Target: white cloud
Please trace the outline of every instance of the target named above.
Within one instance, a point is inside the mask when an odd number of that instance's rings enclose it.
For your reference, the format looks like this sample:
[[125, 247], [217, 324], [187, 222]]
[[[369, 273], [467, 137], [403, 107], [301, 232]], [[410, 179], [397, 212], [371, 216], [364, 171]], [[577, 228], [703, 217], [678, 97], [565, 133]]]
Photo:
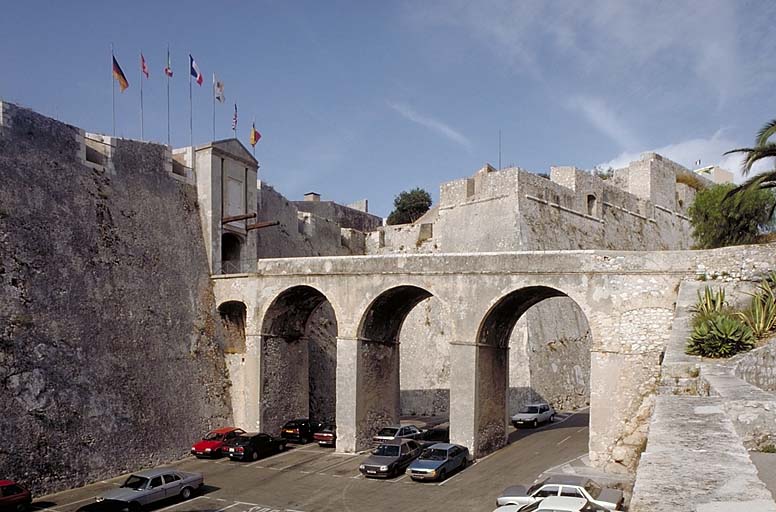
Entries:
[[[719, 130], [710, 137], [693, 139], [652, 149], [646, 149], [642, 152], [655, 152], [690, 169], [697, 168], [696, 161], [701, 159], [701, 166], [716, 165], [731, 172], [735, 175], [734, 181], [739, 183], [745, 179], [741, 173], [741, 164], [744, 156], [736, 154], [722, 155], [727, 151], [743, 145], [725, 136], [723, 130]], [[611, 167], [615, 169], [625, 167], [628, 163], [640, 159], [640, 152], [624, 152], [616, 157], [599, 165], [605, 168]], [[760, 160], [754, 167], [751, 175], [757, 174], [771, 168], [774, 163]]]
[[470, 151], [472, 146], [469, 139], [459, 132], [443, 122], [428, 116], [419, 113], [407, 104], [403, 103], [388, 102], [389, 107], [398, 112], [401, 116], [410, 121], [434, 131], [455, 142]]
[[635, 136], [615, 112], [600, 98], [581, 96], [577, 96], [570, 99], [568, 103], [568, 107], [574, 110], [581, 112], [588, 120], [592, 124], [598, 129], [620, 145], [621, 148], [630, 149], [640, 146]]

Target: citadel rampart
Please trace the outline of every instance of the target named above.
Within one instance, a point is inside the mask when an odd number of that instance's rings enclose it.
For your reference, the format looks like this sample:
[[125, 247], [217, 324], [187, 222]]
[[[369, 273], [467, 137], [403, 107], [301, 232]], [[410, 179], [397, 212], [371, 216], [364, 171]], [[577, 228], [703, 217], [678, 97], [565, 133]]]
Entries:
[[231, 422], [230, 392], [202, 235], [195, 189], [171, 175], [171, 155], [164, 146], [105, 137], [89, 141], [83, 131], [6, 103], [0, 103], [0, 410], [0, 431], [4, 437], [0, 453], [0, 474], [20, 479], [37, 493], [56, 490], [176, 459], [187, 453], [190, 442], [212, 426]]

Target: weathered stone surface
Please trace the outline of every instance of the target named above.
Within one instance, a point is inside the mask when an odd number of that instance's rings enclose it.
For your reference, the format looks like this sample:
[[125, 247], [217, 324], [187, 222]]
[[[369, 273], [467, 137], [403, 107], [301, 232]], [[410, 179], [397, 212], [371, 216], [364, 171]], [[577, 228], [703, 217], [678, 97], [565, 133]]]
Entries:
[[769, 492], [761, 481], [729, 418], [724, 413], [725, 404], [723, 399], [709, 397], [658, 396], [650, 428], [650, 436], [646, 451], [642, 454], [630, 508], [630, 512], [735, 511], [776, 511], [776, 507]]
[[0, 406], [0, 428], [5, 438], [0, 456], [0, 474], [27, 483], [37, 494], [180, 458], [206, 429], [231, 422], [229, 382], [219, 341], [219, 329], [193, 189], [171, 178], [164, 168], [168, 153], [163, 146], [113, 139], [113, 172], [87, 167], [83, 161], [82, 134], [76, 129], [4, 103], [3, 112], [13, 111], [13, 124], [4, 127], [0, 139]]

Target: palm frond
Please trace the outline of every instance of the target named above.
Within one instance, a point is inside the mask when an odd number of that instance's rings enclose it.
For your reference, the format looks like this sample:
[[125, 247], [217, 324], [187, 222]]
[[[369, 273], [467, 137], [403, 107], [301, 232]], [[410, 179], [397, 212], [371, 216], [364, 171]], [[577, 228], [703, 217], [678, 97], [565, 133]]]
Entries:
[[774, 119], [764, 125], [760, 130], [757, 135], [755, 144], [757, 146], [761, 146], [765, 145], [770, 137], [776, 134], [776, 119]]
[[776, 143], [766, 143], [766, 144], [752, 148], [740, 148], [731, 150], [724, 153], [724, 155], [735, 153], [745, 153], [745, 157], [741, 167], [742, 174], [745, 176], [750, 172], [753, 165], [758, 161], [767, 158], [776, 157]]
[[753, 176], [743, 183], [737, 186], [726, 193], [723, 200], [727, 200], [739, 194], [745, 190], [759, 189], [776, 188], [776, 170], [771, 171]]

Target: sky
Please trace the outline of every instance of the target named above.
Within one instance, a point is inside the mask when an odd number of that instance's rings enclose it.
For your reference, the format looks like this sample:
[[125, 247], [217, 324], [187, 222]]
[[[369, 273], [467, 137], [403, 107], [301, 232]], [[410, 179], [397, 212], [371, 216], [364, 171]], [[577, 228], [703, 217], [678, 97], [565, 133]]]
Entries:
[[[148, 62], [151, 77], [143, 83], [145, 140], [167, 142], [165, 59], [169, 45], [174, 76], [170, 83], [172, 147], [190, 145], [188, 55], [192, 53], [205, 78], [203, 86], [193, 85], [193, 143], [202, 145], [213, 139], [212, 73], [225, 84], [226, 102], [216, 107], [216, 139], [230, 138], [234, 102], [238, 103], [238, 137], [247, 147], [251, 121], [263, 135], [256, 148], [261, 178], [293, 201], [312, 191], [344, 205], [367, 197], [371, 212], [387, 217], [397, 193], [416, 187], [427, 189], [437, 201], [439, 183], [472, 175], [486, 163], [498, 166], [501, 132], [501, 163], [543, 173], [553, 165], [620, 167], [647, 151], [656, 151], [690, 168], [696, 160], [738, 170], [739, 157], [723, 156], [724, 151], [752, 144], [757, 129], [776, 115], [772, 100], [776, 76], [775, 2], [735, 0], [651, 1], [598, 0], [572, 1], [447, 0], [401, 1], [131, 1], [27, 1], [4, 4], [0, 21], [0, 97], [93, 132], [112, 133], [112, 90], [115, 94], [116, 136], [140, 139], [140, 51]], [[110, 76], [111, 44], [131, 86], [121, 94]]]

